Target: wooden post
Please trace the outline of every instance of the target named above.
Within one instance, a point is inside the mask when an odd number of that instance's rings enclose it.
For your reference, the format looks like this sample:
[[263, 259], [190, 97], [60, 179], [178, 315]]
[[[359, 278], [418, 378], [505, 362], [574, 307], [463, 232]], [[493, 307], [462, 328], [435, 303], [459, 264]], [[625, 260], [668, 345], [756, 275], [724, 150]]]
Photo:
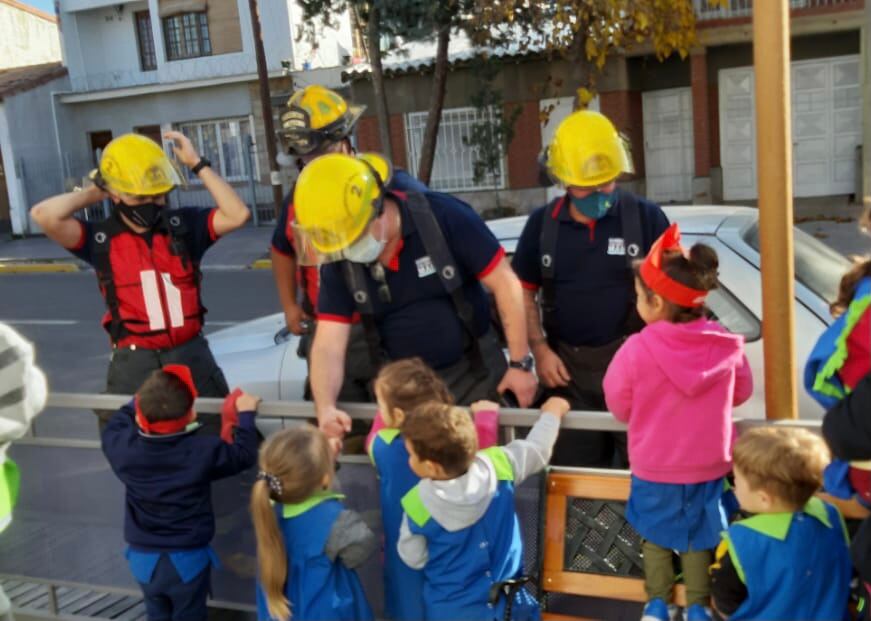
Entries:
[[795, 350], [792, 151], [791, 118], [789, 0], [766, 0], [754, 3], [753, 12], [757, 160], [757, 168], [763, 310], [762, 327], [765, 369], [766, 419], [797, 418], [797, 394]]

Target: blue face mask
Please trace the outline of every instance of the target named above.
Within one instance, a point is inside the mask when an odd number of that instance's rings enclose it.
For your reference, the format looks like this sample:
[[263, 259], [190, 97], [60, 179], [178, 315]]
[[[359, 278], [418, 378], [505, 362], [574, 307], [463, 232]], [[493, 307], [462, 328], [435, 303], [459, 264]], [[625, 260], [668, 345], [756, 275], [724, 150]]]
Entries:
[[615, 192], [606, 193], [597, 191], [582, 198], [578, 198], [570, 194], [571, 204], [584, 215], [595, 220], [602, 218], [613, 205], [615, 202]]

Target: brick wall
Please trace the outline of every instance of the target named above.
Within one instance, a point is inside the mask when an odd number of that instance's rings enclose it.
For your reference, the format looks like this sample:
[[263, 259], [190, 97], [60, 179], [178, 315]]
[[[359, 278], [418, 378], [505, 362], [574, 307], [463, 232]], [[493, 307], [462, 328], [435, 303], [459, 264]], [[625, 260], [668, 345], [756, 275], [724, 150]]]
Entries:
[[691, 55], [691, 81], [693, 120], [695, 177], [709, 177], [711, 163], [709, 102], [707, 72], [707, 56], [703, 53]]
[[603, 93], [599, 94], [600, 106], [600, 111], [612, 121], [620, 132], [624, 134], [630, 141], [633, 162], [635, 167], [635, 177], [641, 177], [645, 176], [644, 155], [644, 143], [642, 105], [641, 92], [624, 90]]
[[539, 106], [537, 100], [520, 104], [505, 104], [505, 115], [511, 114], [517, 105], [521, 106], [521, 112], [514, 127], [514, 137], [508, 148], [508, 188], [515, 189], [537, 187], [539, 179], [537, 158], [542, 149], [539, 116]]
[[[382, 148], [377, 119], [374, 115], [361, 118], [356, 127], [357, 147], [359, 152], [381, 152]], [[402, 114], [395, 114], [389, 116], [392, 150], [393, 148], [393, 166], [408, 169], [404, 120]]]

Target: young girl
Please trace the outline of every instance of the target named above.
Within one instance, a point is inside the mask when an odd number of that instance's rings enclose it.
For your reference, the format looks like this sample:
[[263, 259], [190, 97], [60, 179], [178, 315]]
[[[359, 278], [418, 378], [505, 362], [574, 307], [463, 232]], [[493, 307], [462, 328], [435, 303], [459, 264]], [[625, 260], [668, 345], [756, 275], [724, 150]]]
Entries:
[[374, 535], [355, 512], [346, 510], [339, 500], [343, 497], [329, 490], [334, 474], [333, 455], [327, 440], [321, 431], [308, 425], [280, 431], [269, 437], [260, 450], [258, 479], [252, 491], [251, 508], [256, 535], [259, 572], [257, 594], [258, 620], [287, 621], [291, 616], [308, 621], [321, 620], [339, 621], [372, 620], [373, 615], [354, 569], [360, 566], [375, 550], [376, 542]]
[[[396, 550], [402, 513], [401, 498], [420, 481], [409, 466], [409, 454], [399, 431], [407, 415], [429, 401], [452, 406], [453, 397], [439, 376], [418, 357], [401, 360], [385, 365], [376, 378], [374, 385], [379, 411], [367, 441], [368, 452], [375, 467], [379, 482], [385, 548], [384, 569], [385, 591], [385, 616], [396, 621], [417, 621], [424, 618], [422, 593], [423, 583], [422, 572], [410, 568], [401, 561]], [[490, 404], [484, 410], [476, 404], [472, 407], [480, 442], [486, 447], [495, 444], [498, 419], [497, 406]]]
[[721, 505], [726, 476], [731, 468], [731, 448], [733, 439], [732, 408], [751, 397], [752, 379], [741, 336], [730, 334], [718, 323], [708, 319], [704, 303], [707, 293], [717, 286], [718, 259], [713, 248], [696, 243], [687, 254], [680, 245], [680, 232], [673, 223], [653, 246], [636, 273], [637, 310], [647, 327], [627, 340], [611, 362], [603, 382], [607, 405], [617, 419], [627, 423], [632, 482], [626, 517], [644, 539], [643, 554], [647, 600], [643, 621], [668, 620], [674, 575], [672, 551], [680, 553], [688, 606], [685, 617], [690, 621], [709, 620], [710, 584], [708, 568], [726, 521]]
[[[805, 366], [804, 379], [806, 391], [827, 409], [832, 408], [854, 389], [859, 382], [871, 369], [871, 291], [871, 260], [866, 260], [858, 263], [841, 279], [838, 298], [831, 306], [831, 312], [836, 319], [819, 338]], [[871, 507], [871, 460], [847, 462], [835, 458], [826, 469], [824, 478], [826, 491], [837, 497], [850, 498], [855, 494], [860, 502]]]

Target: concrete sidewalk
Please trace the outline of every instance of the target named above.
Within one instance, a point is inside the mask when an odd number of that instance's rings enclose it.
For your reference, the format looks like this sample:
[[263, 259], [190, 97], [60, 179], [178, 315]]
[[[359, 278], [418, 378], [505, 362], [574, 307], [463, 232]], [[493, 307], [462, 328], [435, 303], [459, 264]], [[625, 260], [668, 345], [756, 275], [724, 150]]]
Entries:
[[[55, 272], [78, 271], [91, 268], [51, 240], [43, 236], [13, 239], [8, 235], [0, 237], [0, 273]], [[261, 260], [268, 258], [273, 226], [256, 227], [249, 225], [242, 229], [234, 232], [219, 240], [207, 251], [202, 264], [203, 269], [230, 269], [269, 268], [269, 262]]]

